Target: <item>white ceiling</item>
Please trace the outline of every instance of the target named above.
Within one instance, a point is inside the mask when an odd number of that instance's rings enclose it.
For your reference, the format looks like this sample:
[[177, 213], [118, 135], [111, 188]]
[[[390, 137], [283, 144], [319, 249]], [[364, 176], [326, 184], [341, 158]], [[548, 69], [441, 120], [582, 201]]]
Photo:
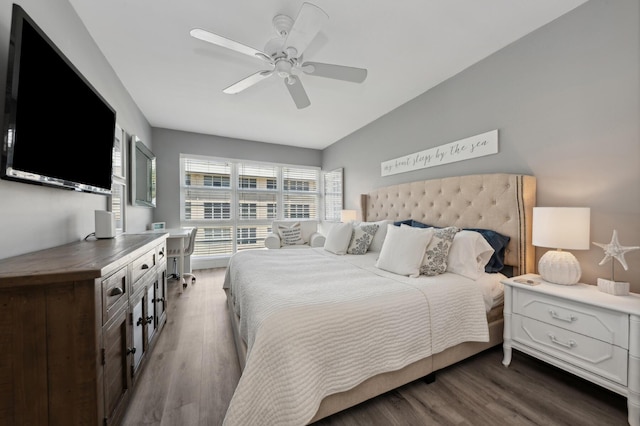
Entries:
[[350, 134], [505, 46], [578, 6], [587, 0], [409, 0], [391, 1], [369, 0], [310, 0], [329, 14], [329, 19], [304, 53], [304, 60], [337, 64], [369, 69], [367, 79], [359, 84], [306, 75], [300, 78], [312, 103], [310, 107], [298, 111], [280, 78], [275, 75], [236, 95], [222, 94], [224, 88], [265, 67], [264, 61], [192, 38], [188, 31], [198, 27], [261, 50], [276, 34], [271, 22], [276, 14], [286, 14], [295, 19], [303, 1], [296, 0], [69, 0], [151, 126], [155, 127], [311, 148], [322, 149]]

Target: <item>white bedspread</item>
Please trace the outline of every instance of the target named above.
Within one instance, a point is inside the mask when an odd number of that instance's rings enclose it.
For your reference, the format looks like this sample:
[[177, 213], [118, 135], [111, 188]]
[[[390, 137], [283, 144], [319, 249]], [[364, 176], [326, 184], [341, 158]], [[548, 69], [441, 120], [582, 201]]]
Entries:
[[449, 273], [434, 277], [406, 278], [374, 268], [376, 252], [360, 256], [335, 256], [321, 249], [251, 251], [239, 252], [230, 259], [223, 287], [230, 289], [230, 296], [240, 317], [240, 332], [249, 349], [244, 370], [229, 406], [224, 423], [228, 426], [273, 425], [303, 425], [311, 419], [325, 396], [350, 389], [371, 376], [397, 369], [465, 341], [488, 341], [489, 336], [482, 290], [474, 281]]

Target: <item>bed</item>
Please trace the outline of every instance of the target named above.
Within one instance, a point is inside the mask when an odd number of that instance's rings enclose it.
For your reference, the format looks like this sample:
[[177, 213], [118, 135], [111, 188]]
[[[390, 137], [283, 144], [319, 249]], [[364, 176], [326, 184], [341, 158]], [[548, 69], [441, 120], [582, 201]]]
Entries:
[[[299, 250], [260, 250], [239, 252], [231, 258], [224, 283], [238, 356], [243, 372], [225, 417], [225, 425], [299, 425], [313, 422], [434, 372], [502, 342], [502, 307], [499, 281], [502, 276], [533, 272], [535, 256], [531, 241], [531, 215], [535, 200], [536, 182], [534, 177], [514, 174], [486, 174], [453, 177], [401, 184], [378, 189], [361, 197], [362, 222], [388, 228], [388, 238], [371, 243], [371, 249], [360, 255], [339, 255], [322, 248]], [[378, 267], [388, 255], [390, 241], [413, 231], [414, 227], [389, 225], [400, 221], [431, 225], [433, 229], [454, 227], [467, 230], [488, 230], [509, 238], [502, 258], [505, 268], [495, 273], [482, 273], [472, 276], [448, 271], [431, 276], [410, 277]]]

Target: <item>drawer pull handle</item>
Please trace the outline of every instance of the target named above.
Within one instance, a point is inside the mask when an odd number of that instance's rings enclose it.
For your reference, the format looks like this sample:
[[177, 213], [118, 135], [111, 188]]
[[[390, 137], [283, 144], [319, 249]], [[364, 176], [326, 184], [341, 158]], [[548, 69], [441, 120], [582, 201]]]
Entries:
[[576, 346], [576, 342], [574, 340], [570, 340], [566, 343], [561, 341], [556, 338], [553, 334], [549, 333], [548, 335], [552, 342], [559, 345], [570, 349]]
[[108, 294], [110, 296], [115, 296], [123, 294], [123, 289], [119, 287], [115, 287], [111, 289]]
[[165, 256], [164, 250], [160, 250], [162, 251], [159, 251], [159, 257], [162, 258]]
[[142, 266], [141, 264], [141, 269], [144, 270], [149, 269], [149, 266], [147, 264], [143, 264]]
[[567, 318], [559, 315], [553, 310], [549, 310], [549, 312], [552, 317], [552, 318], [566, 322], [572, 323], [574, 321], [578, 318], [573, 315], [569, 315], [569, 317]]

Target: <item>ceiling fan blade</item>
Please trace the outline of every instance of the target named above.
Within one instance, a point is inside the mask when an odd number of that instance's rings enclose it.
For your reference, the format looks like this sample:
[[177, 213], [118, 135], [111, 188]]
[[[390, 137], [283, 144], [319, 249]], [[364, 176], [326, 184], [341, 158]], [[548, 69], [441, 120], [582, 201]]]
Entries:
[[314, 38], [328, 19], [328, 15], [320, 8], [310, 3], [303, 3], [301, 8], [291, 29], [288, 34], [284, 44], [284, 48], [294, 48], [297, 52], [291, 56], [300, 57], [304, 51]]
[[357, 83], [361, 83], [367, 78], [367, 71], [366, 69], [330, 64], [314, 62], [304, 62], [301, 67], [302, 71], [307, 74], [329, 78]]
[[230, 39], [218, 35], [198, 28], [190, 30], [190, 35], [195, 38], [223, 47], [254, 57], [256, 57], [271, 62], [271, 58], [266, 53]]
[[266, 70], [257, 72], [243, 79], [224, 89], [223, 92], [227, 94], [235, 94], [246, 89], [251, 86], [267, 78], [273, 74], [274, 70]]
[[300, 79], [294, 76], [289, 77], [284, 79], [285, 84], [292, 98], [298, 109], [306, 108], [310, 105], [310, 101], [302, 84]]

